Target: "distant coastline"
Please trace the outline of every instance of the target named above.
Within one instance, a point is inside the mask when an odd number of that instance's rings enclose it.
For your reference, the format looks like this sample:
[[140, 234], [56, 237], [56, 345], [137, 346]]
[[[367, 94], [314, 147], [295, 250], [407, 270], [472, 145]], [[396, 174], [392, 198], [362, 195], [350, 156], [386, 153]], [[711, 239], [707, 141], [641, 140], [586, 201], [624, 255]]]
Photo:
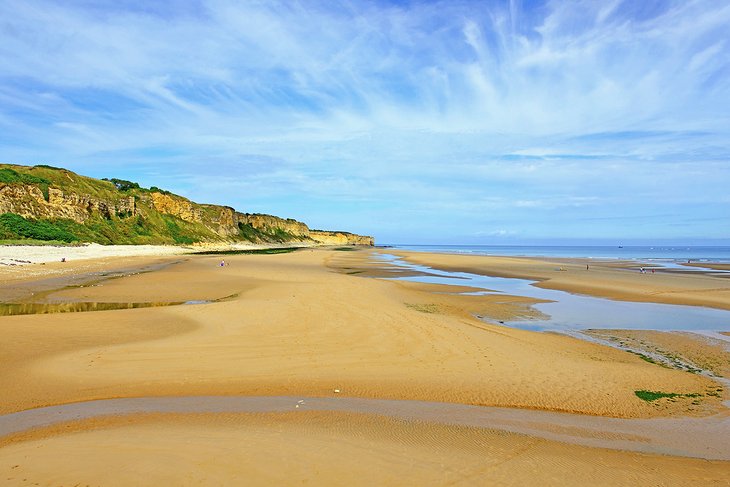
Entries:
[[387, 243], [382, 247], [423, 252], [505, 256], [567, 258], [581, 258], [605, 260], [627, 260], [685, 262], [730, 262], [730, 246], [669, 246], [665, 245], [651, 246], [594, 246], [528, 245], [441, 245], [397, 244]]

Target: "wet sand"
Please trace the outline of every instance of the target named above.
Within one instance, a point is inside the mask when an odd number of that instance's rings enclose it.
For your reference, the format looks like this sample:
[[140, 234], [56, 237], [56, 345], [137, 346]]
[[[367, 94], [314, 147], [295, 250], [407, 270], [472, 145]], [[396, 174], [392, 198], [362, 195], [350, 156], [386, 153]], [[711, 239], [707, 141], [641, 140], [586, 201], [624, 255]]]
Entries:
[[[287, 254], [226, 256], [227, 266], [219, 267], [219, 256], [193, 256], [157, 271], [109, 280], [92, 287], [66, 289], [46, 295], [45, 299], [108, 302], [212, 300], [235, 294], [229, 301], [199, 305], [0, 318], [0, 386], [5, 393], [0, 409], [3, 414], [37, 407], [107, 398], [210, 395], [336, 397], [414, 400], [567, 412], [621, 418], [641, 418], [725, 414], [720, 397], [709, 394], [718, 384], [707, 377], [663, 368], [622, 351], [565, 336], [527, 332], [484, 323], [473, 314], [508, 317], [528, 313], [530, 300], [517, 297], [457, 296], [441, 293], [438, 287], [368, 278], [367, 274], [387, 272], [371, 258], [373, 251], [339, 252], [316, 249]], [[669, 483], [681, 463], [691, 473], [695, 460], [612, 451], [524, 437], [518, 447], [499, 450], [492, 468], [475, 460], [498, 443], [503, 434], [479, 428], [450, 436], [442, 426], [419, 421], [411, 425], [370, 415], [351, 422], [348, 415], [313, 413], [318, 427], [310, 429], [307, 421], [280, 415], [224, 417], [210, 412], [192, 420], [164, 415], [143, 421], [129, 418], [115, 424], [86, 420], [71, 428], [15, 441], [0, 449], [0, 478], [11, 478], [16, 455], [36, 459], [22, 466], [44, 482], [69, 482], [139, 484], [138, 472], [120, 472], [117, 481], [107, 477], [119, 461], [143, 462], [147, 485], [173, 478], [179, 484], [250, 474], [251, 483], [266, 483], [283, 477], [335, 484], [343, 471], [378, 473], [397, 450], [401, 459], [392, 465], [394, 477], [383, 474], [380, 483], [395, 483], [394, 478], [429, 479], [439, 486], [452, 481], [479, 485], [484, 478], [509, 483], [532, 464], [531, 478], [559, 484], [594, 478], [597, 484], [618, 485], [630, 478], [648, 478]], [[610, 289], [618, 282], [633, 282], [632, 295], [649, 298], [634, 275], [618, 278], [607, 268], [570, 284], [585, 293]], [[708, 293], [710, 301], [724, 302], [711, 277], [694, 281], [689, 293], [687, 281], [661, 281], [665, 294], [679, 300]], [[530, 278], [553, 272], [554, 264], [528, 259], [529, 265], [498, 264], [492, 272], [516, 272]], [[257, 469], [240, 459], [246, 455], [242, 444], [259, 445], [257, 452], [279, 450]], [[693, 395], [673, 400], [642, 401], [635, 395], [637, 389]], [[466, 460], [458, 438], [481, 437], [473, 463]], [[74, 447], [99, 461], [97, 469], [85, 456], [75, 462], [57, 454]], [[405, 428], [400, 436], [382, 444], [375, 440], [394, 424]], [[172, 467], [175, 461], [184, 461], [196, 473], [188, 479]], [[231, 464], [223, 469], [214, 459], [219, 451], [230, 451]], [[704, 479], [727, 479], [710, 467]], [[469, 271], [484, 270], [486, 264], [470, 260]], [[133, 443], [152, 453], [145, 457], [130, 448]], [[589, 476], [565, 478], [571, 468]], [[624, 469], [608, 475], [609, 465], [624, 465]], [[445, 472], [467, 472], [465, 476], [445, 477]], [[306, 475], [301, 465], [319, 466]]]
[[[381, 416], [404, 421], [433, 423], [449, 426], [491, 429], [577, 445], [652, 454], [660, 454], [714, 460], [730, 460], [730, 452], [727, 448], [727, 437], [730, 415], [722, 414], [700, 418], [626, 419], [522, 409], [463, 405], [456, 403], [352, 398], [339, 396], [333, 397], [279, 396], [177, 396], [110, 399], [80, 402], [42, 408], [36, 408], [0, 416], [0, 445], [12, 443], [20, 438], [36, 437], [61, 428], [75, 428], [87, 422], [105, 421], [112, 416], [140, 416], [152, 414], [240, 414], [329, 412]], [[687, 438], [702, 438], [701, 442], [688, 442]]]
[[114, 418], [80, 425], [66, 425], [59, 431], [53, 431], [0, 448], [0, 477], [5, 485], [51, 484], [58, 485], [283, 485], [301, 484], [326, 485], [434, 485], [542, 485], [553, 486], [576, 485], [726, 485], [730, 480], [728, 462], [632, 453], [607, 449], [583, 447], [496, 430], [392, 419], [387, 417], [330, 412], [235, 415], [156, 415]]
[[401, 256], [409, 262], [451, 271], [458, 271], [502, 277], [524, 278], [539, 281], [536, 285], [540, 287], [619, 300], [702, 306], [730, 310], [730, 283], [727, 279], [702, 273], [640, 272], [640, 264], [594, 261], [587, 263], [585, 259], [548, 259], [482, 256], [408, 252], [389, 249], [383, 252]]
[[640, 353], [646, 354], [648, 358], [656, 357], [664, 363], [677, 368], [682, 368], [696, 372], [705, 372], [720, 378], [730, 379], [730, 343], [722, 339], [723, 335], [717, 337], [688, 332], [667, 332], [648, 330], [589, 330], [584, 332], [591, 336], [604, 339]]
[[730, 264], [726, 263], [699, 262], [692, 262], [688, 263], [682, 265], [690, 267], [706, 268], [723, 271], [730, 271]]

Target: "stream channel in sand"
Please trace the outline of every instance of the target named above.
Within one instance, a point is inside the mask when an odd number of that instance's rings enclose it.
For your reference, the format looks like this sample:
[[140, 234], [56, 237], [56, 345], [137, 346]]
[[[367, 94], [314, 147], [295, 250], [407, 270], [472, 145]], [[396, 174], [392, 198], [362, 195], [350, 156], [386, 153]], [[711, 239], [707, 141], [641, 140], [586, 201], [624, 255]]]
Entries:
[[381, 415], [408, 421], [425, 421], [449, 425], [486, 428], [586, 446], [718, 460], [730, 460], [730, 450], [727, 446], [727, 439], [730, 434], [730, 417], [723, 415], [701, 418], [624, 419], [530, 410], [408, 400], [386, 400], [343, 397], [282, 397], [197, 396], [193, 397], [152, 397], [97, 400], [27, 410], [0, 416], [0, 436], [65, 422], [116, 415], [154, 413], [250, 413], [326, 411]]
[[0, 316], [9, 316], [31, 314], [43, 314], [116, 310], [166, 306], [188, 305], [203, 304], [228, 300], [236, 296], [227, 296], [214, 300], [161, 301], [155, 302], [102, 302], [72, 301], [65, 299], [60, 301], [51, 297], [54, 292], [65, 289], [89, 287], [94, 287], [105, 281], [156, 271], [182, 262], [178, 261], [159, 263], [145, 266], [140, 268], [134, 267], [124, 269], [101, 271], [35, 280], [0, 286], [0, 294], [4, 296], [4, 301], [0, 303]]

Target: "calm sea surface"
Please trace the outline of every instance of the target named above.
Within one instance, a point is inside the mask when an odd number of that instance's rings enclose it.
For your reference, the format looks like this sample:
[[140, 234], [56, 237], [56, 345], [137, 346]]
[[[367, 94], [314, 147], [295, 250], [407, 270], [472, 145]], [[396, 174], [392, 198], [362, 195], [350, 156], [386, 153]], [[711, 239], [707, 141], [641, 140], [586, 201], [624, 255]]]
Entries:
[[427, 245], [395, 244], [390, 246], [397, 249], [429, 252], [474, 254], [479, 255], [524, 256], [575, 258], [610, 259], [677, 262], [690, 260], [701, 262], [725, 262], [730, 263], [730, 247], [724, 246], [575, 246], [509, 246], [483, 245]]

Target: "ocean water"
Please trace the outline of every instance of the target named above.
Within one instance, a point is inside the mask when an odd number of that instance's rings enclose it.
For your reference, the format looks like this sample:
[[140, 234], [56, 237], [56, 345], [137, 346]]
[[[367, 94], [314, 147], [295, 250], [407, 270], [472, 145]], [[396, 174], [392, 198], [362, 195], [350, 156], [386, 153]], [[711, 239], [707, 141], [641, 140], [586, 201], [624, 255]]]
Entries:
[[393, 244], [388, 246], [396, 249], [428, 252], [507, 256], [524, 256], [574, 258], [610, 259], [669, 262], [685, 262], [689, 260], [696, 262], [713, 262], [730, 263], [730, 247], [726, 246], [530, 246], [508, 245], [440, 245]]

